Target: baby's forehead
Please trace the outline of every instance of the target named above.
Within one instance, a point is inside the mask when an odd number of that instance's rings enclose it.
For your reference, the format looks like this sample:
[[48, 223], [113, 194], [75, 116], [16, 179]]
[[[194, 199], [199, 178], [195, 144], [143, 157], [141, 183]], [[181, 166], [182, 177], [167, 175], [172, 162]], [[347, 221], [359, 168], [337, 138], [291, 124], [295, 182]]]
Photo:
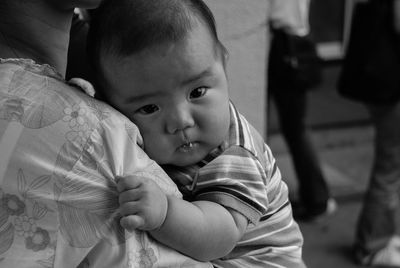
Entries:
[[131, 56], [140, 55], [144, 57], [151, 57], [155, 55], [160, 56], [165, 56], [174, 49], [178, 47], [178, 52], [184, 53], [186, 49], [190, 50], [195, 54], [198, 50], [206, 48], [207, 50], [211, 51], [214, 56], [219, 58], [222, 54], [220, 44], [213, 36], [208, 27], [201, 23], [189, 29], [182, 35], [180, 39], [173, 40], [169, 39], [161, 40], [148, 44], [148, 46], [123, 57], [121, 57], [121, 60], [127, 56]]

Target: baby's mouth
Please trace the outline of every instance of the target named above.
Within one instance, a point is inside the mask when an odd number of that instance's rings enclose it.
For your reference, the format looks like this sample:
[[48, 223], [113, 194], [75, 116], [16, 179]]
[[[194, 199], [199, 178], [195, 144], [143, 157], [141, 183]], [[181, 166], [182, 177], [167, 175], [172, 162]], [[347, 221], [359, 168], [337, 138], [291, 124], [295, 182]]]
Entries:
[[193, 143], [191, 142], [187, 142], [181, 146], [183, 149], [189, 149], [193, 148]]
[[182, 133], [183, 143], [181, 146], [181, 148], [185, 150], [189, 150], [193, 148], [194, 144], [194, 143], [190, 141], [190, 140], [183, 131]]
[[182, 131], [183, 144], [180, 147], [181, 150], [185, 152], [187, 152], [194, 148], [194, 143], [189, 140], [184, 132]]
[[196, 145], [196, 144], [191, 142], [187, 142], [183, 144], [179, 147], [179, 151], [184, 153], [188, 153], [194, 150], [194, 149]]

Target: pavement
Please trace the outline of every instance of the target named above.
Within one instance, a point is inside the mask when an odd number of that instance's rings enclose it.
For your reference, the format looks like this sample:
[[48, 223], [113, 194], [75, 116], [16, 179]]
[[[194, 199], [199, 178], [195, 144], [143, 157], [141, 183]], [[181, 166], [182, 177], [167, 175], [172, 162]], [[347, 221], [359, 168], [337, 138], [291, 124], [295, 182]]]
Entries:
[[[299, 222], [305, 241], [303, 252], [303, 256], [308, 268], [355, 268], [360, 266], [355, 265], [351, 256], [351, 252], [357, 219], [361, 208], [363, 195], [367, 187], [370, 172], [373, 159], [373, 142], [374, 132], [369, 120], [367, 112], [361, 104], [349, 101], [339, 96], [336, 90], [336, 80], [341, 66], [335, 65], [324, 66], [324, 79], [320, 87], [310, 92], [309, 99], [307, 123], [312, 129], [312, 137], [321, 162], [322, 169], [331, 191], [332, 195], [338, 202], [338, 209], [336, 213], [323, 221], [316, 223], [309, 223]], [[269, 133], [267, 141], [276, 159], [284, 180], [287, 182], [291, 196], [296, 197], [297, 181], [290, 155], [279, 131], [279, 126], [276, 112], [273, 107], [269, 119]]]

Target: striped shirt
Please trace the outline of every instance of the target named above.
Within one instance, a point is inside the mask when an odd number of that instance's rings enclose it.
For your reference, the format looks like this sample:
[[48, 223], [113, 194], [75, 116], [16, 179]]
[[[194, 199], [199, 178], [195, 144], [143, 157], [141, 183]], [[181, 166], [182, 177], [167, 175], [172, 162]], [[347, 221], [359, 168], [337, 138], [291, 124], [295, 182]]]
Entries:
[[218, 203], [225, 207], [232, 209], [242, 214], [249, 220], [249, 224], [243, 236], [231, 253], [224, 257], [213, 262], [214, 267], [304, 267], [301, 256], [303, 239], [297, 223], [293, 220], [291, 208], [288, 197], [288, 190], [286, 184], [282, 181], [280, 172], [270, 150], [259, 134], [231, 104], [230, 106], [231, 120], [228, 138], [218, 148], [214, 150], [200, 162], [194, 165], [185, 167], [176, 167], [166, 166], [165, 170], [169, 174], [188, 201], [205, 200]]

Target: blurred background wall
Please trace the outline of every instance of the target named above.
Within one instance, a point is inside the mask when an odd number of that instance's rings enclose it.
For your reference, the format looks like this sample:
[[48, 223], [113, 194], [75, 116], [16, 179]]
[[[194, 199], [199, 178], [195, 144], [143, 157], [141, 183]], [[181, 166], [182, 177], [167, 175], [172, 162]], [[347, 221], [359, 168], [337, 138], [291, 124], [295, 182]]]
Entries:
[[237, 107], [255, 127], [260, 133], [265, 134], [266, 124], [266, 87], [265, 78], [267, 54], [269, 43], [267, 42], [268, 34], [266, 22], [268, 10], [268, 0], [206, 0], [206, 2], [213, 12], [216, 19], [219, 34], [221, 40], [228, 49], [230, 56], [228, 63], [227, 69], [230, 88], [231, 98]]

